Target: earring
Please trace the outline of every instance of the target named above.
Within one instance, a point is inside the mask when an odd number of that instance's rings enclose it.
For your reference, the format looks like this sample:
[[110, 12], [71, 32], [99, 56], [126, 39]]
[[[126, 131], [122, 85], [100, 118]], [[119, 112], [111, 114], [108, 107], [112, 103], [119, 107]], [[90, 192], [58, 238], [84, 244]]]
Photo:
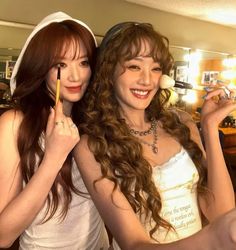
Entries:
[[176, 81], [167, 75], [163, 74], [160, 78], [159, 81], [159, 85], [161, 89], [167, 89], [173, 87], [174, 87], [175, 83], [175, 82]]

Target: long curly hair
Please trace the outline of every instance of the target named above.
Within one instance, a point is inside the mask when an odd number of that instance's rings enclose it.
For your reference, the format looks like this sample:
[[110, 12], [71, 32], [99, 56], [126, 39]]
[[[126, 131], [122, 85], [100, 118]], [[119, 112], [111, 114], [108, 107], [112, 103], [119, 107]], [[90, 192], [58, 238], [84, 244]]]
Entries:
[[[159, 62], [163, 74], [168, 74], [173, 65], [173, 58], [169, 51], [169, 42], [167, 38], [156, 32], [150, 24], [140, 24], [129, 22], [116, 25], [106, 34], [99, 49], [94, 79], [86, 94], [86, 106], [83, 115], [84, 123], [81, 127], [81, 132], [88, 134], [88, 146], [101, 166], [102, 178], [108, 178], [115, 184], [114, 189], [119, 186], [121, 191], [127, 198], [135, 213], [144, 214], [146, 219], [151, 217], [156, 223], [149, 233], [152, 238], [154, 233], [160, 226], [170, 230], [175, 228], [160, 216], [162, 205], [161, 196], [152, 179], [152, 167], [149, 163], [143, 156], [143, 152], [141, 144], [135, 137], [130, 134], [129, 128], [120, 114], [120, 110], [119, 105], [115, 97], [113, 86], [115, 68], [119, 62], [122, 66], [125, 61], [138, 56], [141, 50], [141, 45], [143, 41], [147, 42], [151, 49], [150, 55], [154, 60]], [[205, 191], [206, 173], [205, 168], [201, 166], [202, 152], [198, 146], [190, 137], [190, 130], [186, 125], [182, 123], [177, 115], [166, 108], [171, 92], [167, 89], [159, 89], [150, 104], [146, 110], [147, 118], [150, 120], [154, 118], [160, 121], [165, 131], [178, 140], [188, 152], [196, 165], [200, 177], [197, 186], [198, 192], [203, 194]]]
[[[67, 20], [59, 23], [51, 23], [36, 34], [30, 42], [24, 54], [16, 76], [16, 88], [13, 95], [13, 105], [14, 109], [23, 112], [23, 119], [19, 128], [20, 133], [18, 134], [17, 143], [20, 159], [19, 167], [20, 166], [24, 182], [27, 183], [34, 174], [41, 162], [44, 154], [41, 138], [45, 131], [50, 109], [54, 105], [54, 101], [51, 97], [46, 85], [46, 77], [49, 71], [66, 53], [66, 48], [72, 44], [75, 52], [74, 58], [78, 55], [79, 46], [79, 42], [83, 42], [86, 48], [89, 62], [91, 67], [94, 68], [94, 61], [96, 45], [92, 36], [88, 30], [81, 25], [73, 21]], [[58, 175], [55, 180], [47, 199], [47, 212], [45, 216], [48, 215], [46, 221], [50, 219], [55, 213], [58, 207], [60, 199], [58, 189], [59, 184], [62, 187], [64, 200], [61, 216], [65, 216], [72, 198], [71, 192], [79, 193], [72, 181], [71, 164], [72, 157], [69, 155]], [[80, 101], [74, 104], [72, 110], [72, 118], [74, 122], [78, 124], [80, 117]]]

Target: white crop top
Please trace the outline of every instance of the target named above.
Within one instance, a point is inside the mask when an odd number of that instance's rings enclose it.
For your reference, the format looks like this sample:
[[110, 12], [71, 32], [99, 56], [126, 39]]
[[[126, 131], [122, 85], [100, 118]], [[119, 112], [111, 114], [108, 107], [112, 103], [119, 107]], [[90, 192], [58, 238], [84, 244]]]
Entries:
[[[43, 224], [40, 224], [46, 209], [46, 204], [31, 224], [20, 237], [20, 249], [23, 250], [50, 250], [54, 249], [61, 250], [104, 250], [108, 249], [108, 239], [104, 224], [95, 206], [90, 197], [86, 198], [79, 196], [72, 192], [72, 201], [65, 219], [60, 221], [58, 210], [52, 219]], [[81, 191], [88, 193], [81, 177], [78, 169], [74, 161], [72, 170], [73, 182], [77, 188]]]
[[[202, 227], [200, 213], [197, 202], [197, 192], [196, 188], [199, 177], [197, 170], [192, 160], [185, 149], [183, 147], [181, 151], [174, 156], [167, 162], [160, 166], [155, 166], [153, 169], [153, 179], [160, 193], [162, 201], [162, 206], [161, 217], [170, 222], [177, 232], [171, 231], [167, 232], [165, 228], [160, 228], [155, 232], [154, 237], [158, 242], [163, 243], [172, 242], [189, 236], [199, 231]], [[145, 228], [148, 234], [151, 228], [149, 221], [145, 223], [144, 216], [141, 216], [141, 221]], [[114, 240], [113, 245], [115, 250], [120, 249]]]

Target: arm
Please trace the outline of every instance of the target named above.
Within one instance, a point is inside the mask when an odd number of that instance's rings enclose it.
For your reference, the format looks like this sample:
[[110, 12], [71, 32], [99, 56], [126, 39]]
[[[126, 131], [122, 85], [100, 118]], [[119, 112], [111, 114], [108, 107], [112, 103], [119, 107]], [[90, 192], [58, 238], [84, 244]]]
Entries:
[[199, 197], [200, 205], [202, 211], [206, 217], [209, 221], [213, 221], [217, 217], [222, 214], [230, 210], [235, 207], [235, 201], [234, 192], [231, 180], [225, 163], [224, 158], [221, 147], [219, 137], [218, 125], [223, 118], [233, 109], [232, 103], [227, 107], [224, 105], [221, 106], [222, 110], [219, 109], [218, 103], [216, 103], [211, 99], [212, 95], [219, 94], [218, 93], [211, 93], [210, 99], [205, 102], [202, 109], [201, 126], [204, 139], [206, 152], [204, 151], [198, 129], [195, 124], [190, 115], [186, 113], [182, 112], [180, 116], [182, 121], [189, 127], [191, 133], [191, 137], [199, 146], [203, 152], [204, 159], [203, 160], [203, 164], [207, 166], [208, 172], [208, 179], [207, 186], [214, 196], [209, 196], [207, 201], [203, 198]]
[[235, 199], [234, 192], [231, 180], [224, 158], [219, 138], [219, 134], [218, 127], [220, 122], [231, 112], [236, 108], [236, 104], [230, 99], [224, 99], [217, 101], [214, 98], [219, 95], [225, 94], [222, 89], [218, 89], [218, 90], [210, 92], [207, 96], [202, 108], [201, 117], [201, 124], [202, 132], [204, 137], [206, 152], [206, 159], [208, 170], [208, 188], [212, 191], [215, 198], [210, 200], [210, 205], [208, 206], [203, 200], [202, 202], [205, 213], [208, 217], [210, 221], [211, 220], [235, 207]]
[[[19, 126], [22, 118], [20, 114], [10, 111], [0, 116], [0, 135], [1, 139], [0, 144], [0, 225], [0, 247], [9, 247], [14, 241], [32, 222], [43, 205], [54, 181], [67, 156], [70, 151], [78, 141], [78, 132], [72, 134], [67, 124], [65, 129], [54, 125], [54, 112], [53, 110], [49, 118], [46, 134], [45, 154], [41, 164], [36, 172], [27, 184], [23, 190], [22, 185], [23, 179], [18, 164], [20, 160], [17, 147], [17, 135]], [[56, 119], [60, 120], [66, 118], [59, 112], [57, 112]], [[8, 145], [6, 148], [6, 142]]]
[[[74, 150], [74, 156], [77, 163], [85, 184], [101, 216], [120, 246], [124, 250], [190, 250], [211, 250], [224, 249], [222, 248], [217, 248], [223, 244], [227, 247], [228, 250], [232, 250], [235, 248], [235, 244], [229, 237], [229, 222], [227, 223], [223, 219], [217, 224], [210, 227], [208, 226], [198, 233], [188, 238], [169, 244], [158, 244], [152, 243], [149, 237], [146, 233], [137, 217], [128, 202], [126, 198], [119, 189], [115, 190], [113, 197], [113, 202], [111, 196], [114, 184], [111, 181], [105, 178], [97, 182], [94, 187], [93, 183], [102, 176], [100, 166], [87, 146], [87, 137], [83, 136]], [[224, 233], [228, 236], [223, 238], [221, 237], [216, 237], [216, 230], [225, 230]], [[236, 216], [235, 211], [230, 221], [231, 222]]]

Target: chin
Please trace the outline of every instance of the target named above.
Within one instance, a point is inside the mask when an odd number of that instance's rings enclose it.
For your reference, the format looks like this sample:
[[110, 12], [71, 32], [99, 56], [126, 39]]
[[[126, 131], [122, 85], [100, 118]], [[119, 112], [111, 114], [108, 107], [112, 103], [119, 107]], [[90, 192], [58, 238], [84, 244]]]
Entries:
[[81, 97], [79, 98], [71, 98], [71, 100], [70, 101], [74, 103], [79, 101], [83, 98]]
[[85, 91], [79, 91], [81, 92], [71, 93], [65, 93], [62, 97], [63, 99], [68, 101], [69, 102], [77, 102], [81, 100], [83, 98]]
[[150, 104], [150, 102], [146, 103], [142, 103], [144, 104], [139, 103], [142, 105], [137, 105], [136, 108], [140, 110], [144, 110], [147, 109]]

